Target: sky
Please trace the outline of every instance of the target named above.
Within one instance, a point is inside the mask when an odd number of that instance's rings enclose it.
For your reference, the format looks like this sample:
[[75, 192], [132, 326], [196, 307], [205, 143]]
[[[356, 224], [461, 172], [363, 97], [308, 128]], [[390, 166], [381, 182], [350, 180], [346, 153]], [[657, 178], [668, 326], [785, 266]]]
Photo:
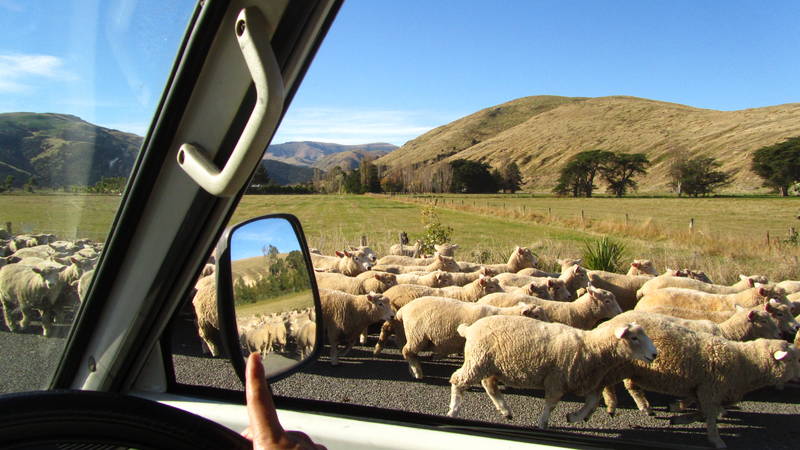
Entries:
[[231, 261], [263, 255], [262, 249], [270, 245], [276, 247], [279, 253], [287, 253], [300, 249], [300, 245], [293, 228], [287, 220], [280, 218], [268, 218], [250, 222], [234, 230], [230, 238]]
[[[735, 110], [800, 101], [800, 34], [798, 1], [614, 1], [508, 0], [504, 2], [349, 0], [343, 6], [272, 142], [310, 140], [348, 144], [386, 142], [399, 145], [433, 128], [490, 106], [530, 95], [597, 96], [628, 95], [719, 110]], [[0, 0], [0, 112], [22, 111], [71, 113], [96, 124], [141, 134], [145, 134], [193, 5], [185, 0], [56, 1]]]

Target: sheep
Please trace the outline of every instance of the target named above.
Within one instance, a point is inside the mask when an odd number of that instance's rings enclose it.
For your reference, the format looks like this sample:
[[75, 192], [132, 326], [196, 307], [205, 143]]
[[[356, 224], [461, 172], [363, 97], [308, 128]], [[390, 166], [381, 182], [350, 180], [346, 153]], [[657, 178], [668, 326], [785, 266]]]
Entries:
[[497, 275], [497, 272], [485, 267], [473, 272], [450, 272], [452, 281], [449, 285], [463, 286], [475, 281], [483, 276], [492, 277]]
[[331, 365], [338, 366], [338, 344], [343, 342], [347, 346], [343, 354], [349, 352], [361, 332], [372, 323], [394, 319], [394, 313], [390, 307], [388, 299], [380, 294], [353, 295], [339, 291], [324, 289], [319, 289], [322, 311], [322, 319], [330, 350], [330, 359]]
[[[397, 285], [388, 290], [383, 294], [389, 299], [391, 308], [396, 311], [417, 298], [428, 296], [444, 297], [466, 302], [474, 302], [488, 294], [503, 291], [496, 280], [490, 277], [483, 277], [463, 287], [455, 286], [440, 288], [430, 288], [425, 286], [411, 285]], [[373, 353], [378, 355], [382, 350], [391, 334], [401, 330], [396, 320], [389, 320], [382, 325], [380, 334]], [[398, 347], [404, 343], [404, 337], [398, 333]]]
[[242, 341], [242, 346], [246, 354], [257, 351], [265, 355], [275, 350], [283, 351], [287, 344], [287, 334], [286, 325], [280, 317], [272, 317], [248, 327], [244, 327], [240, 328], [240, 341]]
[[598, 288], [604, 289], [613, 293], [623, 311], [633, 309], [636, 303], [636, 292], [648, 281], [659, 278], [650, 276], [640, 275], [632, 276], [597, 270], [586, 271], [589, 279], [589, 284]]
[[454, 285], [453, 276], [458, 273], [452, 272], [448, 272], [437, 270], [432, 272], [421, 272], [395, 275], [397, 284], [415, 284], [432, 287], [442, 287]]
[[[625, 386], [641, 410], [650, 412], [650, 406], [643, 394], [643, 389], [697, 401], [706, 421], [708, 440], [717, 448], [726, 448], [718, 433], [716, 421], [724, 402], [738, 402], [746, 393], [759, 388], [782, 383], [800, 376], [800, 352], [786, 341], [769, 339], [761, 339], [745, 342], [730, 341], [721, 337], [694, 331], [667, 321], [650, 318], [643, 314], [641, 324], [657, 347], [661, 356], [648, 366], [633, 362], [625, 363], [615, 367], [607, 373], [605, 385], [613, 385], [620, 379], [625, 379]], [[625, 318], [621, 316], [601, 325], [597, 330], [614, 329], [622, 324]], [[694, 419], [695, 415], [671, 418], [671, 424], [688, 423]], [[614, 398], [605, 397], [609, 409], [615, 407]]]
[[536, 268], [529, 268], [523, 269], [515, 273], [521, 275], [540, 277], [557, 278], [566, 270], [570, 267], [576, 265], [580, 265], [582, 261], [582, 258], [575, 259], [571, 258], [564, 259], [557, 259], [556, 263], [560, 265], [561, 269], [561, 273], [554, 273], [546, 272]]
[[395, 275], [389, 273], [373, 272], [373, 276], [362, 278], [350, 277], [337, 273], [333, 273], [315, 272], [316, 281], [319, 288], [334, 289], [356, 295], [362, 295], [371, 292], [382, 293], [391, 287], [397, 284]]
[[800, 281], [789, 280], [785, 280], [775, 284], [776, 286], [781, 288], [788, 294], [792, 294], [800, 292]]
[[421, 249], [422, 244], [421, 240], [417, 240], [413, 246], [398, 244], [392, 245], [389, 249], [389, 255], [409, 256], [414, 258], [418, 257]]
[[[17, 264], [13, 264], [0, 267], [0, 304], [2, 304], [5, 324], [11, 332], [15, 332], [26, 329], [30, 322], [33, 310], [39, 310], [44, 337], [51, 336], [51, 326], [54, 320], [60, 320], [64, 312], [64, 299], [61, 295], [64, 285], [60, 278], [60, 274], [67, 266], [52, 264], [40, 266], [32, 266]], [[22, 316], [18, 323], [14, 318], [14, 312], [18, 307]]]
[[658, 276], [659, 274], [656, 270], [652, 261], [645, 259], [637, 259], [632, 262], [628, 271], [626, 275], [632, 276], [639, 275], [645, 275]]
[[421, 266], [428, 265], [433, 262], [434, 257], [426, 257], [416, 258], [407, 256], [395, 255], [388, 255], [382, 257], [376, 261], [376, 265], [382, 266], [383, 265], [393, 265], [416, 266]]
[[510, 272], [515, 273], [523, 269], [535, 267], [538, 261], [529, 248], [517, 246], [511, 254], [506, 264], [495, 264], [483, 265], [467, 262], [458, 262], [461, 272], [473, 272], [485, 267], [497, 273], [501, 273]]
[[478, 303], [501, 307], [505, 307], [522, 302], [543, 307], [551, 322], [560, 323], [576, 328], [588, 330], [593, 328], [600, 320], [612, 318], [622, 312], [612, 293], [607, 291], [589, 286], [586, 293], [573, 302], [564, 302], [544, 300], [534, 297], [515, 295], [491, 294], [479, 299]]
[[457, 244], [444, 243], [442, 244], [434, 244], [434, 250], [440, 255], [453, 257], [456, 251], [460, 246]]
[[458, 300], [443, 297], [427, 296], [418, 298], [398, 310], [395, 320], [402, 326], [407, 341], [402, 348], [402, 355], [408, 363], [412, 376], [417, 379], [423, 378], [423, 371], [417, 355], [430, 347], [435, 355], [443, 356], [463, 352], [464, 340], [456, 331], [460, 324], [470, 325], [480, 318], [492, 315], [518, 315], [546, 321], [546, 316], [541, 307], [522, 304], [516, 306], [501, 308], [488, 305], [462, 302]]
[[772, 297], [788, 304], [782, 292], [758, 283], [756, 287], [732, 294], [715, 294], [683, 288], [665, 288], [652, 291], [641, 298], [634, 308], [638, 311], [646, 311], [654, 307], [667, 306], [688, 309], [700, 309], [710, 311], [730, 311], [735, 309], [735, 305], [749, 307], [766, 303]]
[[521, 294], [521, 295], [532, 296], [548, 300], [569, 301], [571, 294], [566, 287], [566, 283], [562, 280], [551, 278], [538, 278], [523, 286], [515, 289], [510, 287], [505, 289], [510, 295]]
[[217, 291], [214, 276], [209, 276], [200, 279], [195, 285], [196, 289], [192, 302], [197, 320], [198, 334], [202, 341], [204, 354], [210, 353], [214, 357], [220, 356], [221, 340], [218, 313], [217, 315]]
[[665, 288], [683, 288], [716, 294], [731, 294], [743, 291], [754, 287], [756, 283], [766, 284], [766, 278], [758, 275], [751, 276], [739, 275], [740, 280], [736, 283], [730, 286], [712, 284], [706, 283], [686, 277], [661, 276], [652, 279], [643, 285], [637, 293], [637, 298], [641, 298], [655, 290]]
[[585, 397], [584, 406], [578, 411], [568, 415], [568, 422], [587, 420], [599, 402], [600, 392], [608, 372], [617, 366], [635, 360], [650, 362], [657, 358], [657, 350], [640, 325], [627, 324], [588, 331], [580, 330], [559, 323], [548, 323], [517, 316], [491, 316], [480, 319], [470, 326], [460, 325], [456, 331], [466, 339], [464, 350], [464, 364], [451, 375], [451, 401], [447, 416], [456, 417], [463, 401], [463, 392], [470, 386], [480, 381], [501, 416], [511, 419], [513, 415], [498, 388], [498, 381], [510, 387], [544, 389], [546, 402], [537, 424], [540, 429], [547, 429], [550, 413], [565, 393], [573, 393]]
[[366, 270], [370, 270], [372, 266], [365, 254], [359, 252], [335, 251], [336, 256], [329, 256], [313, 254], [310, 255], [315, 270], [320, 269], [324, 271], [330, 271], [340, 273], [349, 276], [354, 276]]
[[378, 259], [375, 251], [369, 247], [361, 245], [363, 246], [349, 246], [350, 252], [360, 253], [366, 256], [367, 260], [372, 264], [375, 264]]
[[383, 271], [398, 274], [408, 273], [420, 271], [421, 272], [429, 272], [439, 270], [450, 272], [460, 272], [460, 267], [453, 258], [440, 255], [436, 255], [433, 259], [433, 262], [428, 265], [421, 266], [385, 265], [377, 265], [372, 269], [379, 271]]
[[215, 266], [214, 264], [206, 263], [201, 271], [200, 276], [200, 277], [204, 277], [212, 275], [215, 273]]
[[[588, 283], [588, 278], [587, 271], [578, 265], [573, 265], [566, 268], [556, 279], [563, 281], [568, 295], [562, 300], [571, 300], [576, 298], [575, 294], [579, 288], [586, 287]], [[536, 282], [539, 287], [543, 281], [555, 279], [551, 277], [535, 277], [509, 273], [503, 273], [495, 276], [504, 288], [511, 286], [523, 286], [528, 283]], [[541, 297], [546, 298], [561, 299], [554, 296], [550, 297]], [[532, 293], [528, 295], [537, 295]]]
[[310, 320], [301, 324], [298, 330], [295, 338], [297, 347], [300, 354], [301, 360], [309, 356], [313, 350], [316, 340], [316, 323]]
[[85, 298], [88, 292], [89, 287], [94, 276], [94, 269], [87, 271], [83, 273], [77, 282], [76, 286], [76, 290], [78, 294], [79, 301], [82, 302]]

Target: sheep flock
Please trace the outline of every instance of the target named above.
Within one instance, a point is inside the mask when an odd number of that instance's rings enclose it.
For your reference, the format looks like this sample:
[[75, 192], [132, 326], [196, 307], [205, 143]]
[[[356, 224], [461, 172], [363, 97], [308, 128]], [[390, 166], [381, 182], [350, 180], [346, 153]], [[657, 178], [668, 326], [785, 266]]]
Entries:
[[703, 272], [686, 269], [657, 270], [652, 260], [634, 259], [627, 274], [585, 269], [578, 258], [559, 260], [560, 272], [550, 273], [539, 269], [537, 257], [529, 248], [518, 246], [511, 250], [507, 263], [486, 265], [459, 260], [455, 245], [448, 245], [429, 256], [421, 255], [418, 247], [393, 246], [383, 258], [367, 247], [351, 247], [324, 257], [312, 248], [322, 305], [322, 323], [332, 365], [338, 364], [357, 340], [377, 339], [374, 352], [380, 359], [381, 350], [395, 345], [408, 363], [410, 378], [423, 379], [425, 362], [418, 357], [427, 351], [435, 356], [463, 355], [463, 365], [451, 375], [451, 403], [441, 411], [457, 418], [465, 395], [477, 395], [466, 389], [480, 384], [499, 414], [511, 420], [513, 415], [501, 392], [501, 386], [543, 390], [545, 405], [536, 426], [545, 429], [553, 408], [566, 393], [584, 398], [584, 406], [568, 415], [568, 422], [588, 421], [603, 400], [608, 414], [615, 415], [618, 387], [624, 387], [643, 414], [653, 414], [645, 393], [649, 391], [674, 396], [672, 424], [706, 421], [708, 441], [716, 448], [725, 448], [715, 421], [748, 392], [800, 380], [800, 352], [796, 346], [800, 311], [800, 282], [789, 280], [772, 283], [759, 275], [742, 275], [734, 285], [713, 284]]
[[51, 234], [25, 234], [13, 235], [4, 230], [0, 230], [0, 299], [5, 327], [12, 332], [27, 332], [35, 330], [32, 326], [33, 322], [39, 322], [43, 336], [52, 337], [57, 326], [70, 325], [80, 303], [86, 294], [104, 244], [85, 239], [71, 241], [59, 239]]

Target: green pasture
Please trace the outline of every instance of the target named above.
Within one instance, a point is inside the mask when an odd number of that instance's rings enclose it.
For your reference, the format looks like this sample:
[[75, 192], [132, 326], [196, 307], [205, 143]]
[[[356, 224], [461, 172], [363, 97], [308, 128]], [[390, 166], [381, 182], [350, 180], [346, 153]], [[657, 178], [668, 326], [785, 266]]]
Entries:
[[313, 299], [310, 289], [302, 292], [294, 292], [284, 295], [263, 300], [253, 303], [236, 306], [236, 314], [237, 318], [242, 318], [259, 314], [263, 314], [280, 313], [297, 309], [298, 310], [313, 307]]
[[[762, 197], [684, 198], [665, 197], [601, 198], [579, 199], [532, 195], [371, 196], [347, 195], [251, 195], [243, 198], [232, 219], [234, 223], [264, 214], [292, 213], [301, 219], [309, 245], [328, 253], [348, 245], [358, 245], [362, 234], [379, 254], [385, 253], [390, 245], [398, 242], [398, 233], [405, 230], [412, 240], [424, 233], [419, 211], [426, 205], [435, 204], [442, 223], [453, 228], [453, 241], [461, 245], [459, 259], [503, 261], [514, 245], [535, 245], [546, 266], [559, 257], [580, 256], [586, 240], [610, 235], [624, 243], [630, 258], [652, 258], [659, 267], [692, 267], [716, 274], [716, 281], [730, 281], [740, 273], [762, 273], [777, 278], [800, 278], [798, 246], [784, 244], [790, 226], [799, 228], [800, 200], [793, 198]], [[65, 239], [82, 238], [104, 240], [120, 202], [120, 197], [108, 195], [48, 194], [0, 195], [0, 226], [11, 221], [14, 232], [49, 232]], [[694, 218], [694, 231], [689, 233], [689, 220]], [[640, 224], [647, 233], [637, 234]], [[767, 232], [772, 240], [767, 245]]]

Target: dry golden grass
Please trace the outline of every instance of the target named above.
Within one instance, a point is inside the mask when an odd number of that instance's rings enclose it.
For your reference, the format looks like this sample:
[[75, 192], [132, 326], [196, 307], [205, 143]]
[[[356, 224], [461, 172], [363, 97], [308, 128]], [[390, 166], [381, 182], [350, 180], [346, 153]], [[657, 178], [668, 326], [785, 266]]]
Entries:
[[639, 179], [641, 189], [646, 192], [664, 191], [667, 185], [666, 166], [677, 152], [714, 157], [724, 164], [722, 169], [740, 171], [728, 192], [749, 192], [761, 188], [761, 180], [749, 170], [752, 151], [800, 134], [800, 104], [789, 104], [736, 111], [717, 111], [633, 97], [572, 98], [543, 96], [524, 98], [486, 109], [437, 128], [407, 143], [403, 147], [376, 161], [393, 167], [432, 161], [446, 156], [445, 161], [462, 158], [484, 161], [496, 167], [515, 161], [523, 174], [526, 191], [549, 191], [555, 184], [560, 168], [573, 155], [584, 150], [599, 149], [632, 153], [645, 153], [653, 164], [646, 176]]

